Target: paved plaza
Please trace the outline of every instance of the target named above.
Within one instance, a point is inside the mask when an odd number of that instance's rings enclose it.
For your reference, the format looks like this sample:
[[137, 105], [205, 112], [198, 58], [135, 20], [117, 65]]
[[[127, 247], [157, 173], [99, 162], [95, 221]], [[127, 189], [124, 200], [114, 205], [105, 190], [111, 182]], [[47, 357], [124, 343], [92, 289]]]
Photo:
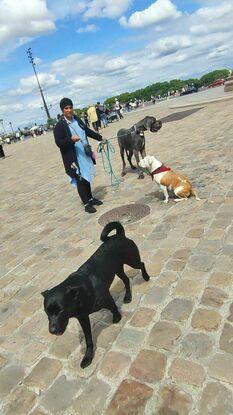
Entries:
[[[1, 200], [0, 315], [0, 394], [1, 402], [0, 413], [6, 415], [42, 415], [46, 414], [83, 415], [233, 415], [233, 216], [233, 185], [232, 180], [233, 132], [232, 99], [185, 109], [171, 109], [167, 101], [129, 114], [122, 120], [103, 130], [106, 136], [114, 137], [119, 128], [130, 126], [148, 114], [164, 120], [162, 129], [156, 134], [146, 133], [147, 155], [154, 155], [175, 170], [184, 172], [193, 182], [202, 201], [191, 199], [184, 202], [163, 204], [162, 195], [149, 176], [142, 180], [137, 180], [137, 174], [129, 169], [118, 190], [111, 189], [99, 155], [97, 162], [97, 177], [94, 183], [95, 196], [105, 201], [95, 214], [90, 215], [84, 212], [75, 189], [70, 186], [65, 176], [58, 148], [54, 144], [52, 134], [5, 146], [6, 159], [0, 161]], [[76, 320], [72, 319], [63, 337], [49, 335], [47, 317], [43, 310], [41, 292], [59, 283], [84, 262], [100, 244], [99, 238], [102, 228], [97, 221], [100, 216], [111, 209], [129, 203], [144, 203], [150, 207], [150, 214], [137, 222], [125, 224], [126, 234], [137, 243], [151, 278], [149, 282], [145, 282], [138, 271], [125, 267], [132, 286], [133, 299], [130, 304], [123, 304], [123, 284], [116, 278], [111, 290], [123, 316], [119, 324], [112, 324], [110, 312], [103, 310], [90, 316], [96, 348], [94, 360], [88, 368], [81, 370], [80, 363], [84, 349], [84, 338]], [[117, 152], [111, 156], [114, 169], [120, 177], [121, 163], [116, 141], [113, 137], [112, 142]]]

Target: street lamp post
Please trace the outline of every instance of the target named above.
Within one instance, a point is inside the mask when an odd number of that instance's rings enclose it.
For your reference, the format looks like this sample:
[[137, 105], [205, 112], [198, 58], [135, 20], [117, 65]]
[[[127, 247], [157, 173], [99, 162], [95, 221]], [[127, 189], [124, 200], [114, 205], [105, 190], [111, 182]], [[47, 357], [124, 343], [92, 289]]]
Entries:
[[32, 65], [34, 72], [38, 85], [40, 93], [42, 98], [43, 104], [43, 106], [47, 115], [47, 117], [49, 120], [51, 119], [49, 111], [45, 100], [41, 86], [38, 78], [35, 66], [34, 58], [33, 57], [31, 48], [28, 48], [27, 51], [27, 53], [29, 61]]
[[9, 124], [11, 128], [13, 134], [14, 136], [14, 131], [12, 126], [12, 122], [9, 122]]

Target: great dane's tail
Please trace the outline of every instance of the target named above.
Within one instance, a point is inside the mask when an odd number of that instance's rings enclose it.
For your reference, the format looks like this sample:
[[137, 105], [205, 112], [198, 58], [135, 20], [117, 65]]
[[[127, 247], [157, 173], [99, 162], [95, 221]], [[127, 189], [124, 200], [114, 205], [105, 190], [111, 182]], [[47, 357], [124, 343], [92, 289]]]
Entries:
[[111, 222], [106, 225], [103, 230], [101, 234], [100, 239], [103, 242], [105, 242], [111, 238], [111, 236], [109, 237], [108, 235], [111, 231], [116, 230], [116, 235], [118, 235], [124, 237], [125, 237], [125, 232], [124, 228], [121, 224], [120, 222], [114, 221], [116, 222]]

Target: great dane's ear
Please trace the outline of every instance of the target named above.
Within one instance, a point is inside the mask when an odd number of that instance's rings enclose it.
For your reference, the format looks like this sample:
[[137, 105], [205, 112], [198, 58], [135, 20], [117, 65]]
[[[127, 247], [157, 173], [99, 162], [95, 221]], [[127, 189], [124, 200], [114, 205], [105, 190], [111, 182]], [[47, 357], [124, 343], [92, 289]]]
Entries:
[[76, 300], [79, 296], [80, 295], [80, 291], [78, 287], [72, 286], [67, 286], [66, 289], [66, 293], [70, 295], [72, 298]]
[[47, 291], [41, 292], [41, 295], [45, 298], [49, 291], [50, 290], [45, 290]]

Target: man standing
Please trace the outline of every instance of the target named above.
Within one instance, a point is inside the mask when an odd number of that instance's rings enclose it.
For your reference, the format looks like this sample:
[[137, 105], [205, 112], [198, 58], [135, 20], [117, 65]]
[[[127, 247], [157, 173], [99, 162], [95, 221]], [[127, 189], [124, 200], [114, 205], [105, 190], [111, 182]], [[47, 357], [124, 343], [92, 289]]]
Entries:
[[118, 119], [122, 119], [124, 118], [121, 112], [121, 106], [117, 98], [115, 98], [115, 108], [118, 118]]
[[95, 106], [93, 105], [92, 105], [88, 108], [87, 113], [87, 114], [89, 118], [90, 122], [91, 122], [94, 129], [94, 130], [98, 132], [98, 118]]

